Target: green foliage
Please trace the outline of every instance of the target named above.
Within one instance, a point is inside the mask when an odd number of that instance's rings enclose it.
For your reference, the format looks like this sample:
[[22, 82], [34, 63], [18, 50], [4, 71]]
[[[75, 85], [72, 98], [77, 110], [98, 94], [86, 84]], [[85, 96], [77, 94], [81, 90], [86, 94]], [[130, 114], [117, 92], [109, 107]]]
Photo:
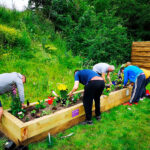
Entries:
[[23, 119], [25, 115], [21, 110], [21, 112], [17, 112], [19, 113], [17, 114], [19, 118], [19, 119]]
[[46, 111], [42, 111], [41, 116], [49, 115], [48, 114], [48, 112]]
[[78, 99], [79, 101], [81, 94], [82, 93], [77, 93], [79, 94], [74, 94], [72, 100], [75, 104], [76, 103]]
[[41, 101], [39, 99], [36, 105], [35, 104], [35, 109], [40, 110], [38, 109], [43, 109], [47, 106], [43, 103], [45, 103], [45, 100]]
[[3, 45], [8, 44], [8, 45], [13, 47], [16, 46], [20, 45], [22, 47], [29, 47], [30, 45], [30, 40], [26, 32], [22, 32], [22, 33], [18, 30], [14, 28], [9, 27], [5, 25], [0, 24], [0, 44]]
[[13, 99], [11, 105], [10, 109], [11, 108], [10, 112], [15, 116], [18, 116], [18, 113], [22, 111], [22, 106], [19, 98], [17, 97]]
[[55, 108], [57, 105], [57, 101], [59, 101], [61, 99], [58, 97], [53, 100], [53, 104], [52, 104]]
[[35, 115], [36, 114], [36, 110], [32, 110], [30, 113], [32, 114], [30, 115]]
[[86, 2], [82, 0], [75, 1], [53, 0], [48, 0], [44, 2], [42, 1], [39, 2], [34, 0], [30, 0], [31, 4], [37, 6], [35, 7], [41, 6], [43, 7], [42, 11], [46, 17], [54, 22], [56, 30], [62, 31], [62, 35], [66, 38], [67, 42], [67, 47], [72, 50], [74, 55], [80, 55], [83, 57], [84, 63], [87, 66], [101, 61], [108, 62], [112, 61], [115, 57], [117, 63], [128, 61], [130, 57], [131, 45], [132, 38], [127, 34], [127, 29], [124, 25], [124, 20], [116, 15], [117, 8], [112, 6], [112, 2], [110, 0], [104, 1], [103, 0], [99, 1], [98, 0]]

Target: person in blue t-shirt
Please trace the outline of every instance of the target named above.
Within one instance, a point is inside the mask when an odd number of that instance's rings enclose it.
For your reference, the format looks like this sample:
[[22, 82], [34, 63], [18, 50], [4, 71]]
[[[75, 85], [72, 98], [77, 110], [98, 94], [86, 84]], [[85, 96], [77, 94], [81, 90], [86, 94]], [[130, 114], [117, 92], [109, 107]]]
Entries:
[[81, 124], [93, 124], [92, 120], [92, 112], [93, 98], [95, 101], [95, 109], [96, 119], [98, 120], [102, 119], [100, 117], [100, 97], [104, 89], [105, 85], [104, 79], [97, 74], [97, 73], [93, 71], [88, 69], [83, 69], [85, 70], [76, 70], [74, 75], [75, 79], [75, 81], [74, 86], [72, 90], [69, 94], [70, 98], [72, 96], [73, 92], [74, 92], [78, 89], [79, 85], [79, 82], [85, 85], [84, 90], [83, 103], [85, 111], [86, 116], [86, 120]]
[[132, 103], [137, 103], [140, 99], [142, 96], [142, 92], [144, 87], [145, 89], [145, 84], [146, 80], [144, 72], [138, 67], [136, 66], [131, 65], [127, 67], [124, 70], [124, 85], [125, 87], [128, 81], [129, 80], [134, 83], [131, 96], [129, 103], [131, 104]]
[[2, 113], [3, 115], [3, 110], [2, 105], [0, 100], [0, 120], [1, 122]]

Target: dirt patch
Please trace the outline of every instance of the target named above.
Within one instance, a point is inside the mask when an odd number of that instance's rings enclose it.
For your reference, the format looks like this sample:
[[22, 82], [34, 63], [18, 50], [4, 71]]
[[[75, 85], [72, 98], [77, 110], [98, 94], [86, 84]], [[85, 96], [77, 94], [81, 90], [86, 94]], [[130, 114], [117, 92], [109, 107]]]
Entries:
[[[37, 118], [39, 118], [43, 116], [51, 114], [63, 109], [68, 108], [77, 104], [82, 103], [82, 97], [84, 96], [81, 96], [79, 100], [78, 99], [76, 103], [73, 102], [67, 106], [63, 106], [59, 101], [57, 104], [57, 106], [49, 105], [48, 102], [45, 102], [44, 105], [47, 106], [43, 109], [39, 109], [38, 111], [35, 107], [36, 106], [30, 106], [26, 108], [25, 109], [24, 117], [21, 119], [18, 117], [17, 118], [24, 122], [29, 122], [27, 121], [33, 120]], [[33, 112], [35, 113], [32, 113]]]

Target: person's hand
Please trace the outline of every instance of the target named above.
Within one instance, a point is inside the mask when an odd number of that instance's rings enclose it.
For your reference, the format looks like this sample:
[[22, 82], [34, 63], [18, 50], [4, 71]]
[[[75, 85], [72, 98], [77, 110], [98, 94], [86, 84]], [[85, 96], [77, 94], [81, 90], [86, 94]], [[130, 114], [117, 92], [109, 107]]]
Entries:
[[22, 109], [26, 108], [25, 107], [25, 104], [23, 102], [22, 104]]
[[73, 95], [73, 93], [71, 91], [69, 94], [69, 97], [72, 97]]

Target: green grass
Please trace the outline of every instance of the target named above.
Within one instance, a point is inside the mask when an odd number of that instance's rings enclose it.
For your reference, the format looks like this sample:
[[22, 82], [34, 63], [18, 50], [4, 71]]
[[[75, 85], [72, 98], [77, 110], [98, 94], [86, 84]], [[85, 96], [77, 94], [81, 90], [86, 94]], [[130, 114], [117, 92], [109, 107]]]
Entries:
[[[80, 57], [72, 55], [71, 51], [68, 51], [66, 47], [66, 43], [61, 37], [59, 33], [55, 33], [53, 25], [50, 21], [46, 20], [39, 14], [29, 11], [21, 12], [21, 13], [3, 8], [0, 7], [0, 13], [1, 19], [0, 17], [1, 24], [4, 26], [15, 29], [17, 29], [18, 32], [25, 33], [23, 38], [25, 42], [30, 39], [31, 44], [26, 47], [22, 43], [18, 41], [18, 45], [14, 45], [10, 42], [6, 43], [3, 43], [5, 40], [0, 41], [0, 73], [13, 72], [18, 72], [25, 75], [27, 79], [26, 85], [24, 83], [25, 93], [25, 104], [27, 99], [32, 102], [39, 100], [46, 99], [53, 89], [57, 94], [59, 92], [57, 88], [58, 83], [62, 83], [66, 84], [68, 88], [68, 93], [72, 89], [74, 81], [73, 73], [76, 68], [82, 68], [82, 60]], [[3, 107], [5, 109], [10, 107], [11, 99], [10, 95], [5, 94], [5, 95], [0, 96], [0, 100], [2, 100]], [[45, 45], [52, 45], [56, 50], [52, 52], [51, 50], [45, 48]], [[80, 89], [84, 88], [80, 85]]]
[[[48, 145], [47, 140], [29, 145], [29, 149], [32, 150], [42, 150], [51, 149], [55, 150], [62, 149], [68, 150], [73, 149], [79, 150], [77, 149], [93, 149], [97, 150], [97, 149], [101, 150], [105, 149], [106, 150], [135, 150], [140, 149], [138, 150], [150, 149], [150, 108], [149, 110], [150, 103], [150, 99], [147, 98], [142, 101], [140, 101], [138, 105], [126, 106], [121, 105], [112, 109], [108, 112], [106, 112], [102, 113], [102, 118], [100, 122], [96, 121], [95, 117], [94, 119], [93, 117], [94, 125], [92, 126], [87, 126], [77, 125], [69, 129], [64, 132], [60, 133], [53, 137], [53, 147], [49, 148], [47, 147]], [[72, 133], [74, 134], [70, 137], [65, 138], [61, 138], [61, 137], [69, 134]]]

